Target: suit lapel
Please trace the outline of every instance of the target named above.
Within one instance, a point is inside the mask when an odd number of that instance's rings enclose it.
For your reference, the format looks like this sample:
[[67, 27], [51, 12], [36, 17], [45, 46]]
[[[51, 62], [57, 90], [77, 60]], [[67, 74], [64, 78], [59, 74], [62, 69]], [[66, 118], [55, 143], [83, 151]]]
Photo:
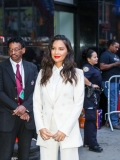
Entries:
[[9, 75], [14, 82], [15, 83], [16, 83], [15, 80], [15, 74], [13, 70], [12, 66], [9, 59], [6, 61], [6, 69]]
[[51, 103], [53, 103], [53, 101], [51, 97], [51, 91], [52, 89], [51, 84], [48, 80], [48, 82], [45, 88], [46, 88], [46, 94], [47, 94], [49, 98]]
[[[46, 92], [49, 97], [50, 100], [52, 104], [54, 104], [59, 96], [60, 93], [63, 87], [64, 83], [63, 82], [63, 78], [60, 76], [57, 82], [55, 90], [55, 96], [53, 101], [52, 95], [52, 91], [51, 93], [52, 87], [52, 85], [55, 85], [51, 83], [54, 83], [52, 81], [54, 80], [51, 81], [50, 79], [46, 86], [45, 89], [46, 87]], [[52, 69], [54, 70], [54, 68]], [[55, 71], [53, 71], [53, 72], [54, 72]], [[51, 78], [52, 78], [52, 77], [51, 76]]]
[[61, 91], [63, 88], [64, 83], [62, 77], [60, 77], [56, 87], [56, 91], [55, 95], [54, 104], [56, 102], [61, 92]]
[[52, 96], [50, 91], [52, 90], [52, 87], [50, 82], [48, 82], [45, 88], [46, 88], [46, 94], [47, 94], [49, 98], [51, 103], [54, 104], [58, 98], [59, 97], [59, 93], [60, 94], [64, 84], [63, 81], [62, 77], [61, 77], [58, 82], [56, 87], [54, 100], [52, 100], [52, 97], [50, 96]]
[[23, 64], [24, 72], [25, 84], [27, 83], [27, 80], [29, 73], [28, 69], [29, 71], [29, 67], [28, 63], [23, 60], [22, 62]]

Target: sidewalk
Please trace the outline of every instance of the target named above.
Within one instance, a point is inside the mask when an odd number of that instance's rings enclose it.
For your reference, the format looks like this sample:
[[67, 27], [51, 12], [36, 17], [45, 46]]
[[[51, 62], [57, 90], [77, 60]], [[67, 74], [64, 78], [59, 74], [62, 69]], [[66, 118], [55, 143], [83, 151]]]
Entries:
[[[97, 137], [98, 142], [103, 149], [103, 152], [99, 153], [94, 152], [90, 151], [89, 152], [89, 148], [81, 147], [79, 147], [79, 160], [120, 160], [120, 130], [116, 130], [114, 129], [112, 133], [111, 129], [103, 126], [102, 128], [98, 130]], [[84, 135], [83, 130], [84, 129], [80, 129], [81, 135], [82, 133], [82, 139]], [[12, 160], [17, 160], [17, 158], [13, 158]], [[60, 153], [58, 159], [59, 160], [60, 160]], [[65, 160], [67, 160], [66, 158]]]
[[[97, 137], [98, 142], [103, 149], [103, 152], [99, 153], [94, 152], [90, 151], [89, 150], [88, 148], [80, 147], [79, 150], [79, 154], [80, 160], [120, 160], [120, 130], [116, 130], [114, 129], [112, 133], [111, 129], [103, 126], [102, 128], [98, 130]], [[82, 136], [82, 138], [84, 134], [83, 133], [83, 129], [80, 129]]]

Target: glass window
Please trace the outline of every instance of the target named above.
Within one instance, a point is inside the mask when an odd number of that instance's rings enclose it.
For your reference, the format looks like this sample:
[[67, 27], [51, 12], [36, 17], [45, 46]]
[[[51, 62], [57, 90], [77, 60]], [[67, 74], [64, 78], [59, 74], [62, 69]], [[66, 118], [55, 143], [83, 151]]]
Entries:
[[99, 44], [101, 47], [105, 47], [106, 41], [110, 39], [118, 39], [116, 40], [120, 41], [120, 1], [116, 0], [117, 1], [113, 4], [108, 3], [104, 1], [100, 3], [99, 4]]
[[10, 0], [5, 0], [4, 5], [5, 20], [4, 25], [5, 23], [5, 26], [4, 35], [9, 36], [9, 37], [15, 35], [15, 36], [18, 35], [18, 4], [17, 0], [16, 1], [12, 0], [11, 0], [11, 4], [9, 1]]
[[68, 39], [70, 39], [72, 45], [74, 48], [74, 25], [73, 21], [74, 23], [74, 18], [73, 13], [59, 11], [55, 11], [54, 24], [54, 35], [59, 34], [65, 35]]
[[67, 3], [74, 4], [74, 0], [53, 0], [57, 2], [62, 2]]
[[80, 13], [80, 49], [82, 54], [82, 51], [86, 48], [94, 48], [96, 47], [97, 33], [98, 35], [97, 26], [97, 11], [98, 13], [97, 7], [97, 3], [93, 2], [95, 1], [89, 2], [91, 3], [90, 5], [83, 1], [80, 5], [80, 9], [79, 7]]
[[3, 32], [3, 28], [2, 24], [3, 16], [2, 8], [0, 6], [0, 36]]
[[[27, 48], [32, 48], [32, 52], [34, 50], [37, 60], [35, 61], [39, 61], [40, 57], [40, 53], [42, 56], [44, 50], [48, 44], [49, 39], [54, 35], [54, 4], [53, 0], [6, 0], [2, 0], [5, 2], [1, 4], [0, 5], [0, 54], [4, 56], [7, 55], [7, 43], [6, 43], [9, 38], [9, 37], [16, 36], [20, 36], [25, 40], [27, 49], [27, 50], [31, 51]], [[2, 47], [2, 52], [1, 50]]]
[[2, 7], [0, 7], [0, 54], [3, 52], [3, 47], [1, 47], [1, 45], [2, 45], [4, 41], [4, 37], [2, 36], [3, 34], [3, 22], [2, 24], [3, 20], [3, 16]]
[[[34, 32], [33, 25], [33, 14], [32, 1], [28, 1], [28, 0], [25, 1], [21, 0], [23, 1], [20, 1], [20, 33], [22, 37], [25, 37], [25, 40], [28, 42], [31, 38], [33, 30]], [[27, 1], [29, 2], [27, 4]]]
[[[10, 0], [4, 0], [4, 7], [3, 5], [4, 11], [5, 19], [3, 22], [5, 27], [3, 32], [4, 36], [8, 37], [15, 36], [20, 36], [24, 37], [24, 39], [32, 41], [32, 42], [36, 41], [40, 41], [48, 42], [50, 37], [53, 35], [53, 19], [54, 5], [52, 0], [45, 0], [47, 1], [39, 0], [34, 0], [36, 1], [30, 0], [14, 0], [8, 1]], [[2, 8], [0, 8], [0, 23], [2, 18]], [[0, 33], [2, 32], [2, 28], [1, 27], [2, 23], [1, 22], [0, 24]]]

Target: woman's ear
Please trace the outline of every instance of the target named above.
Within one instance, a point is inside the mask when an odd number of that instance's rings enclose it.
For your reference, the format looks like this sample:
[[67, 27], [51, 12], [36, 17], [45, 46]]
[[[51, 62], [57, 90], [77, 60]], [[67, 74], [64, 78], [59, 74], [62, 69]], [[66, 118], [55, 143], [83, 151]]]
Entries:
[[87, 61], [90, 62], [90, 58], [87, 58]]

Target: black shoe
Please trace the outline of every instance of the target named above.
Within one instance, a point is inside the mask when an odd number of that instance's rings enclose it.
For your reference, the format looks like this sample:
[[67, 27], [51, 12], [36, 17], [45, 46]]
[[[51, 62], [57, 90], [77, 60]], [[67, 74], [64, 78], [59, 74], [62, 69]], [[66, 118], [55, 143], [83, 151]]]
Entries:
[[83, 147], [89, 147], [89, 145], [88, 144], [84, 144]]
[[117, 129], [120, 130], [120, 125], [119, 124], [114, 126], [113, 125], [113, 129]]
[[104, 149], [99, 146], [95, 146], [93, 147], [89, 147], [90, 152], [91, 151], [98, 152], [102, 152], [103, 150]]

